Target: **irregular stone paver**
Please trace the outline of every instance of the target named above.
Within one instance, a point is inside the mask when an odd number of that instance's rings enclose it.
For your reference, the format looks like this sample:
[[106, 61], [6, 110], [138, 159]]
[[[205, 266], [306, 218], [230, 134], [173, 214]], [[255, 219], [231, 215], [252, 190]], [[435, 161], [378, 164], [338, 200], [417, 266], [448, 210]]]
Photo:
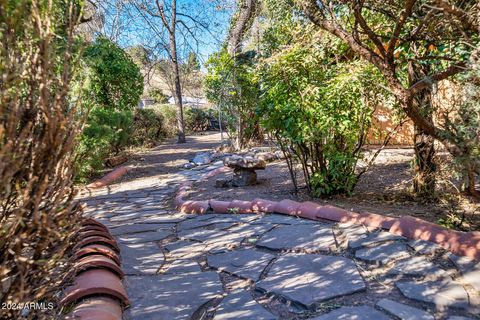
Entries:
[[362, 225], [353, 224], [349, 223], [341, 223], [337, 225], [338, 230], [347, 240], [348, 241], [353, 241], [366, 237], [368, 234], [368, 230]]
[[133, 219], [151, 217], [149, 216], [154, 216], [154, 213], [151, 211], [138, 211], [140, 212], [135, 212], [117, 215], [111, 218], [110, 219], [111, 222], [125, 222], [133, 220]]
[[169, 255], [170, 255], [175, 259], [190, 259], [198, 257], [206, 252], [206, 245], [201, 243], [196, 242], [184, 241], [178, 241], [176, 242], [170, 243], [164, 246], [165, 249], [169, 251]]
[[402, 243], [385, 243], [372, 248], [368, 248], [357, 250], [355, 254], [355, 257], [370, 263], [385, 264], [391, 261], [409, 257], [410, 256], [406, 248], [406, 245]]
[[262, 235], [271, 230], [274, 226], [270, 224], [240, 224], [242, 225], [234, 226], [228, 229], [228, 232], [234, 234], [241, 235], [245, 237], [248, 237], [256, 235]]
[[153, 243], [142, 243], [140, 244], [120, 244], [122, 268], [125, 274], [155, 274], [165, 261], [164, 255], [157, 244]]
[[210, 255], [207, 258], [208, 265], [217, 269], [231, 273], [241, 277], [251, 279], [255, 281], [258, 279], [261, 273], [268, 264], [275, 256], [271, 254], [257, 251], [252, 249], [245, 249], [241, 250], [238, 250], [227, 252]]
[[404, 260], [397, 262], [393, 268], [388, 271], [389, 274], [400, 274], [414, 276], [442, 276], [446, 275], [446, 271], [437, 266], [433, 263], [429, 261], [422, 256], [417, 256], [409, 259]]
[[317, 221], [309, 220], [296, 217], [278, 214], [265, 214], [267, 215], [260, 216], [260, 218], [253, 223], [255, 224], [260, 223], [281, 224], [291, 225], [296, 224], [319, 224], [319, 222]]
[[409, 247], [410, 247], [415, 251], [420, 254], [425, 255], [432, 255], [439, 251], [444, 250], [440, 246], [434, 243], [427, 241], [417, 239], [419, 240], [411, 240], [407, 243]]
[[161, 229], [157, 231], [151, 231], [139, 233], [130, 234], [126, 235], [122, 235], [118, 237], [119, 242], [126, 243], [137, 243], [152, 242], [161, 240], [173, 234], [172, 230], [167, 230]]
[[132, 319], [153, 320], [169, 320], [173, 319], [177, 320], [190, 319], [194, 312], [205, 303], [220, 296], [223, 292], [222, 286], [217, 272], [204, 272], [193, 274], [169, 275], [148, 276], [148, 278], [136, 276], [130, 276], [126, 277], [126, 288], [130, 299], [131, 307], [126, 310], [127, 315]]
[[177, 260], [172, 263], [167, 267], [166, 271], [162, 272], [162, 274], [180, 274], [197, 273], [201, 272], [200, 266], [199, 266], [197, 262], [188, 260], [182, 260], [184, 259], [180, 260]]
[[214, 229], [205, 229], [200, 229], [185, 230], [178, 232], [178, 237], [184, 239], [188, 239], [198, 241], [202, 241], [213, 240], [222, 236], [228, 235], [227, 231], [218, 230]]
[[378, 301], [376, 305], [402, 320], [435, 320], [435, 318], [430, 314], [420, 309], [414, 308], [407, 305], [403, 304], [387, 299], [383, 299]]
[[233, 219], [207, 219], [209, 220], [194, 218], [193, 219], [189, 219], [178, 224], [177, 231], [181, 231], [199, 228], [203, 227], [212, 226], [216, 229], [222, 229], [230, 227], [236, 224], [237, 222]]
[[388, 316], [379, 311], [367, 306], [357, 306], [353, 307], [342, 307], [326, 314], [312, 319], [310, 320], [373, 320], [391, 320]]
[[431, 303], [439, 307], [451, 307], [451, 306], [463, 308], [468, 307], [469, 302], [468, 295], [463, 286], [453, 281], [446, 280], [442, 281], [414, 282], [396, 282], [396, 285], [404, 296], [414, 300]]
[[205, 245], [206, 244], [209, 251], [214, 250], [218, 251], [219, 250], [231, 250], [239, 247], [242, 241], [249, 236], [253, 234], [249, 232], [231, 232], [229, 230], [223, 234], [218, 235], [218, 237], [211, 237], [205, 241]]
[[257, 287], [280, 294], [308, 306], [316, 302], [330, 299], [339, 296], [351, 294], [365, 289], [365, 284], [354, 263], [349, 259], [341, 257], [329, 256], [314, 254], [307, 255], [293, 254], [291, 255], [281, 256], [278, 260], [273, 263], [266, 278], [257, 283]]
[[480, 262], [474, 260], [470, 258], [463, 256], [459, 256], [449, 253], [448, 258], [453, 262], [455, 266], [459, 271], [463, 273], [477, 268], [480, 269]]
[[467, 257], [460, 257], [453, 254], [449, 254], [449, 259], [455, 264], [456, 268], [460, 271], [462, 275], [463, 281], [473, 287], [478, 293], [480, 296], [480, 262], [474, 260]]
[[328, 251], [335, 246], [335, 239], [332, 230], [330, 226], [325, 226], [318, 224], [320, 225], [292, 225], [280, 226], [266, 233], [257, 243], [258, 246], [266, 247], [270, 249], [278, 250], [294, 248], [297, 249], [311, 250]]
[[242, 290], [233, 292], [225, 297], [217, 308], [215, 313], [214, 320], [263, 320], [274, 320], [277, 318], [269, 312], [262, 306], [254, 300], [249, 292]]
[[173, 231], [175, 224], [171, 224], [169, 223], [167, 224], [128, 224], [113, 228], [110, 231], [112, 235], [116, 236], [120, 235], [136, 233], [148, 231], [154, 231], [162, 229], [165, 230]]
[[395, 235], [388, 232], [376, 232], [366, 235], [368, 236], [358, 238], [348, 242], [348, 248], [354, 250], [358, 249], [362, 247], [372, 245], [374, 244], [389, 241], [402, 240], [406, 239], [404, 237]]
[[163, 215], [153, 215], [143, 216], [132, 220], [132, 222], [139, 223], [143, 223], [147, 224], [152, 223], [177, 223], [183, 221], [188, 218], [183, 215], [177, 214], [179, 215], [172, 215], [167, 214]]

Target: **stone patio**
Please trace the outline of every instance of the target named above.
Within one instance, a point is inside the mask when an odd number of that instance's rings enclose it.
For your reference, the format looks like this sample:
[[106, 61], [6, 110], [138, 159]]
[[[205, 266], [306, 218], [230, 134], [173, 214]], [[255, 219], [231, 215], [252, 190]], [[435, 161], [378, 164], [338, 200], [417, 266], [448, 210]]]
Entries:
[[126, 311], [126, 319], [194, 319], [313, 319], [317, 320], [336, 319], [454, 319], [459, 316], [474, 319], [479, 312], [479, 284], [480, 264], [457, 257], [427, 242], [412, 241], [377, 230], [371, 230], [358, 226], [322, 223], [282, 215], [226, 214], [186, 215], [170, 209], [171, 199], [180, 183], [187, 180], [197, 180], [202, 175], [218, 167], [212, 165], [193, 171], [184, 171], [155, 178], [129, 181], [95, 193], [82, 200], [87, 204], [86, 215], [96, 218], [107, 226], [119, 242], [126, 287], [132, 304]]

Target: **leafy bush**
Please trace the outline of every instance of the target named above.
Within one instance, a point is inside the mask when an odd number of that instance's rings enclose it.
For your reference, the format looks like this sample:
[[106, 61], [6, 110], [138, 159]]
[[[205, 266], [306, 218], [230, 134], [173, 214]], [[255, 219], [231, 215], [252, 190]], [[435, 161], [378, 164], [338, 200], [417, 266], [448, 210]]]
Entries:
[[208, 128], [210, 118], [208, 113], [202, 109], [196, 108], [186, 108], [184, 116], [185, 125], [187, 132], [197, 132], [206, 131]]
[[480, 199], [480, 194], [476, 189], [476, 181], [480, 175], [480, 57], [472, 57], [469, 71], [455, 79], [456, 81], [451, 83], [452, 88], [449, 93], [450, 102], [447, 109], [443, 101], [444, 109], [442, 115], [449, 129], [456, 133], [457, 144], [460, 150], [457, 155], [453, 158], [454, 171], [462, 178], [464, 184], [463, 189], [472, 195], [476, 195]]
[[[285, 151], [292, 153], [292, 158], [301, 164], [308, 188], [314, 196], [329, 195], [339, 193], [351, 193], [357, 181], [355, 173], [357, 161], [362, 157], [361, 148], [364, 144], [367, 131], [370, 125], [372, 106], [367, 104], [367, 95], [372, 94], [376, 77], [372, 69], [359, 62], [339, 63], [333, 66], [326, 64], [323, 52], [316, 48], [294, 47], [280, 53], [266, 63], [262, 75], [263, 93], [260, 111], [264, 125], [276, 138]], [[293, 163], [289, 166], [293, 171]]]
[[256, 59], [256, 53], [252, 51], [245, 52], [235, 58], [229, 55], [225, 48], [220, 51], [212, 55], [207, 62], [207, 74], [204, 81], [204, 85], [207, 98], [221, 108], [222, 112], [222, 123], [224, 120], [226, 124], [226, 128], [231, 140], [235, 141], [236, 149], [241, 149], [247, 145], [253, 140], [261, 140], [263, 136], [260, 129], [259, 123], [259, 119], [255, 111], [258, 102], [259, 92], [259, 88], [257, 79], [255, 75], [256, 71], [255, 65]]
[[147, 110], [153, 110], [155, 114], [163, 118], [162, 129], [162, 135], [168, 137], [172, 137], [176, 135], [178, 130], [177, 123], [177, 117], [176, 115], [177, 109], [175, 105], [163, 104], [156, 104], [158, 105], [149, 106]]
[[[151, 110], [158, 116], [162, 118], [162, 123], [161, 136], [172, 137], [177, 134], [177, 109], [175, 105], [164, 104], [149, 106], [147, 110]], [[209, 121], [215, 113], [210, 109], [206, 111], [202, 109], [186, 107], [184, 113], [185, 128], [189, 133], [204, 131], [208, 129]]]
[[143, 91], [143, 78], [139, 69], [128, 55], [119, 47], [108, 39], [100, 37], [86, 48], [83, 57], [83, 61], [86, 67], [84, 78], [78, 81], [85, 84], [79, 89], [83, 97], [81, 101], [83, 108], [90, 110], [86, 125], [81, 137], [78, 152], [78, 179], [82, 181], [91, 173], [102, 168], [104, 160], [110, 155], [117, 153], [128, 145], [132, 132], [133, 116], [135, 108]]
[[87, 123], [83, 131], [77, 152], [78, 156], [77, 162], [78, 166], [78, 176], [81, 181], [87, 177], [92, 173], [102, 169], [104, 166], [104, 162], [111, 154], [119, 153], [128, 143], [132, 133], [133, 117], [133, 112], [129, 110], [125, 110], [119, 111], [99, 108], [95, 108], [90, 111]]
[[168, 96], [164, 94], [162, 90], [157, 88], [151, 88], [148, 93], [149, 97], [153, 99], [157, 104], [164, 104], [168, 102]]
[[132, 133], [130, 138], [131, 144], [136, 145], [151, 145], [158, 141], [162, 137], [163, 133], [163, 124], [164, 120], [162, 116], [151, 109], [136, 109], [133, 122], [133, 128]]

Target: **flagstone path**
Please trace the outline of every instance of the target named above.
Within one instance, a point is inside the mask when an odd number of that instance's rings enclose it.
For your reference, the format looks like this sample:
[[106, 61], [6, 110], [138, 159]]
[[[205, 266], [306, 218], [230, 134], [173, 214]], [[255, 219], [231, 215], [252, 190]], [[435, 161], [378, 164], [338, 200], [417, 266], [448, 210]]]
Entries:
[[[200, 167], [195, 170], [171, 170], [167, 173], [155, 174], [155, 167], [165, 166], [153, 157], [132, 171], [148, 172], [147, 176], [135, 177], [85, 196], [82, 201], [86, 204], [85, 214], [97, 219], [108, 227], [119, 243], [126, 286], [131, 305], [126, 311], [126, 319], [177, 319], [313, 319], [317, 320], [336, 319], [474, 319], [479, 314], [480, 290], [480, 263], [454, 256], [427, 242], [413, 241], [378, 230], [368, 230], [362, 226], [310, 221], [282, 215], [230, 214], [184, 215], [172, 209], [173, 197], [179, 184], [187, 180], [197, 181], [202, 175], [219, 167], [221, 163]], [[188, 153], [176, 146], [178, 159], [188, 159]], [[167, 148], [160, 148], [152, 152], [172, 152]], [[199, 143], [199, 149], [206, 146]]]

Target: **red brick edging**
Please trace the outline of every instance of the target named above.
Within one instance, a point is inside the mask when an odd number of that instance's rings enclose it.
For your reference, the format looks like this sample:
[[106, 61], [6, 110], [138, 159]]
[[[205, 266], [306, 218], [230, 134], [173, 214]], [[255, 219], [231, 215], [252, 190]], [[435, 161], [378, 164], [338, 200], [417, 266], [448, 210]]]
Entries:
[[[369, 228], [380, 228], [385, 229], [394, 234], [403, 236], [410, 239], [418, 239], [432, 242], [458, 255], [466, 256], [480, 261], [480, 232], [464, 232], [448, 229], [426, 221], [409, 216], [394, 218], [368, 212], [358, 213], [346, 210], [338, 207], [327, 205], [322, 205], [312, 202], [298, 202], [286, 199], [277, 202], [263, 199], [255, 199], [251, 201], [234, 200], [230, 201], [222, 201], [214, 199], [198, 201], [182, 199], [191, 188], [194, 182], [188, 181], [180, 185], [174, 201], [176, 207], [183, 213], [190, 213], [203, 214], [210, 210], [216, 213], [279, 213], [314, 220], [327, 220], [344, 223], [362, 224]], [[200, 181], [204, 181], [216, 174], [230, 170], [223, 166], [202, 176]]]
[[60, 302], [60, 306], [74, 305], [71, 311], [66, 315], [65, 319], [92, 320], [90, 319], [122, 320], [123, 308], [129, 305], [128, 297], [122, 282], [124, 274], [120, 267], [120, 261], [118, 245], [113, 237], [105, 226], [94, 219], [88, 218], [82, 222], [82, 226], [76, 237], [78, 243], [74, 248], [73, 260], [74, 264], [70, 271], [74, 279], [73, 284], [65, 289], [63, 297]]

